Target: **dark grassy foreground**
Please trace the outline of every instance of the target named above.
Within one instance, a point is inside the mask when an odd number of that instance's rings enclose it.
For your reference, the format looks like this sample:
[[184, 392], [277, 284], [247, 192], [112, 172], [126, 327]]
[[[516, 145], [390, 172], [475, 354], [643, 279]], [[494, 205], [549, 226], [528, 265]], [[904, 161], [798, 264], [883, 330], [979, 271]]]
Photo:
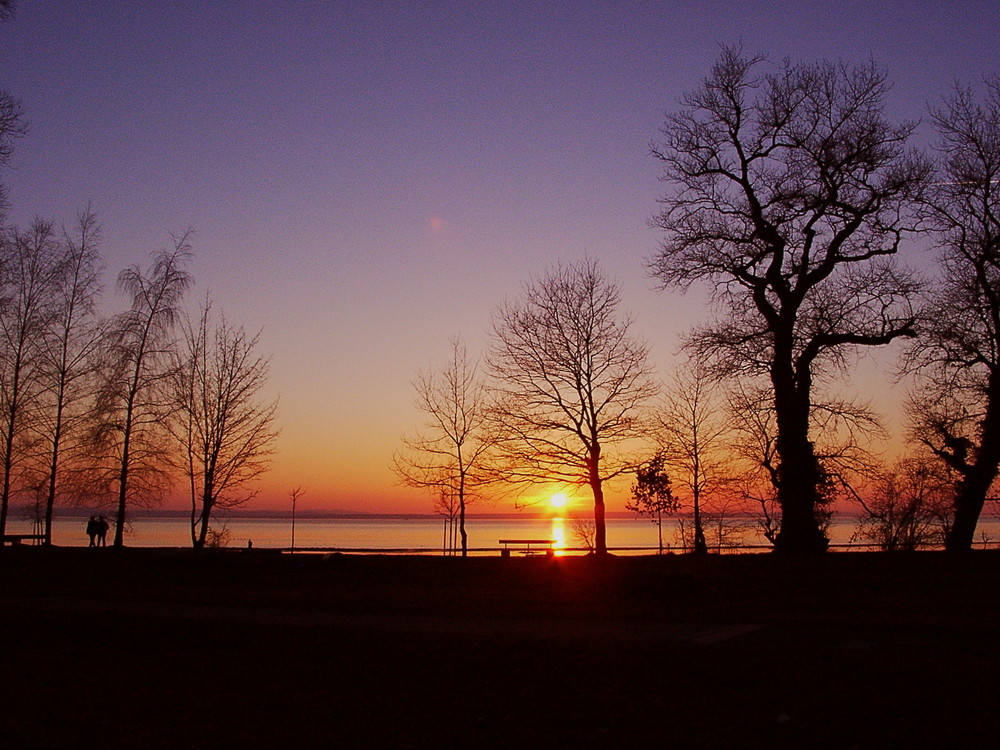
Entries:
[[265, 552], [200, 554], [179, 551], [24, 548], [0, 552], [0, 746], [192, 748], [251, 747], [991, 747], [1000, 742], [1000, 554], [981, 552], [958, 560], [937, 554], [890, 557], [857, 552], [795, 563], [763, 555], [696, 560], [676, 557], [543, 559], [281, 556]]

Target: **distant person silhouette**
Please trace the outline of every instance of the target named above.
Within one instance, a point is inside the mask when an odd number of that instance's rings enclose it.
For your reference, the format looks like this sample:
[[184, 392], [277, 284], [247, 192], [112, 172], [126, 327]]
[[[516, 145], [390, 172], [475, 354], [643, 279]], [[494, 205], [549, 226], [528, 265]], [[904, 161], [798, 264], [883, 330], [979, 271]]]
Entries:
[[98, 534], [98, 520], [96, 516], [91, 516], [88, 521], [86, 529], [86, 532], [89, 538], [89, 546], [92, 547], [96, 546], [95, 540]]
[[97, 534], [99, 541], [99, 546], [106, 546], [106, 538], [109, 528], [109, 524], [103, 515], [98, 517], [97, 524]]

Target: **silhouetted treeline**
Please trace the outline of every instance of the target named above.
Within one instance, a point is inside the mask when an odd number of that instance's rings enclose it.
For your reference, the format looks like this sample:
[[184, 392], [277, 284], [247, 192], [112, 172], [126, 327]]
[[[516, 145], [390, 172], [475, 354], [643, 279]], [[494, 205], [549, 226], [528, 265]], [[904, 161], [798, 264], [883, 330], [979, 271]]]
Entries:
[[[524, 302], [504, 305], [495, 314], [485, 387], [493, 396], [482, 408], [494, 433], [488, 460], [505, 481], [591, 486], [595, 497], [596, 549], [603, 550], [603, 480], [621, 474], [622, 461], [639, 474], [632, 502], [639, 511], [659, 514], [676, 504], [692, 514], [682, 522], [685, 545], [699, 551], [735, 543], [747, 531], [741, 518], [753, 508], [759, 532], [779, 551], [803, 555], [825, 550], [835, 501], [854, 502], [864, 517], [857, 536], [891, 550], [941, 543], [951, 550], [969, 550], [978, 521], [996, 481], [1000, 447], [1000, 78], [986, 77], [983, 94], [959, 84], [929, 113], [938, 141], [929, 152], [912, 146], [918, 123], [892, 121], [885, 111], [891, 81], [875, 64], [772, 62], [727, 46], [711, 69], [667, 117], [652, 153], [663, 165], [664, 192], [654, 221], [664, 239], [647, 266], [665, 290], [705, 285], [712, 291], [712, 320], [688, 333], [684, 347], [687, 357], [657, 404], [641, 381], [646, 354], [628, 343], [627, 326], [599, 316], [617, 303], [566, 282], [564, 268], [526, 286]], [[914, 448], [887, 467], [873, 446], [887, 436], [879, 416], [865, 403], [842, 398], [834, 387], [863, 353], [901, 343], [905, 352], [900, 369], [909, 377], [908, 433]], [[931, 237], [937, 250], [936, 274], [928, 280], [898, 259], [915, 251], [920, 237]], [[437, 485], [453, 486], [459, 477], [456, 453], [436, 453]], [[607, 434], [633, 448], [608, 467]], [[665, 488], [652, 495], [651, 476]], [[419, 454], [432, 446], [409, 444]]]

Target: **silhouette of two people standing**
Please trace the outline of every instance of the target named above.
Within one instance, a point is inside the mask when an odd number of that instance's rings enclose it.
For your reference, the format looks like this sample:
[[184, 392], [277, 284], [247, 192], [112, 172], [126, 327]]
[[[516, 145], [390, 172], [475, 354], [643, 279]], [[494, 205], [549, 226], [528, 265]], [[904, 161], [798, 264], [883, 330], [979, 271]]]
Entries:
[[90, 540], [89, 547], [102, 546], [106, 546], [106, 538], [109, 528], [109, 524], [103, 515], [91, 516], [88, 522], [86, 532]]

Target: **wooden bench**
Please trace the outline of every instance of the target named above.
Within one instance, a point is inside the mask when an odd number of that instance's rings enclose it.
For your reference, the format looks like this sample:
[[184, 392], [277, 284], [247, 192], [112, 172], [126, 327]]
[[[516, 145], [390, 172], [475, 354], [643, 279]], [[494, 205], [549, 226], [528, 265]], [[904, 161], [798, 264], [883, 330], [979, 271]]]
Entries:
[[41, 544], [45, 539], [45, 534], [4, 534], [2, 540], [3, 545], [9, 544], [12, 546], [16, 546], [26, 541], [31, 541], [36, 544]]
[[504, 546], [500, 550], [502, 558], [510, 557], [511, 551], [516, 551], [522, 554], [533, 554], [544, 551], [547, 556], [553, 556], [555, 551], [552, 546], [557, 542], [555, 540], [541, 539], [500, 539], [498, 543]]

